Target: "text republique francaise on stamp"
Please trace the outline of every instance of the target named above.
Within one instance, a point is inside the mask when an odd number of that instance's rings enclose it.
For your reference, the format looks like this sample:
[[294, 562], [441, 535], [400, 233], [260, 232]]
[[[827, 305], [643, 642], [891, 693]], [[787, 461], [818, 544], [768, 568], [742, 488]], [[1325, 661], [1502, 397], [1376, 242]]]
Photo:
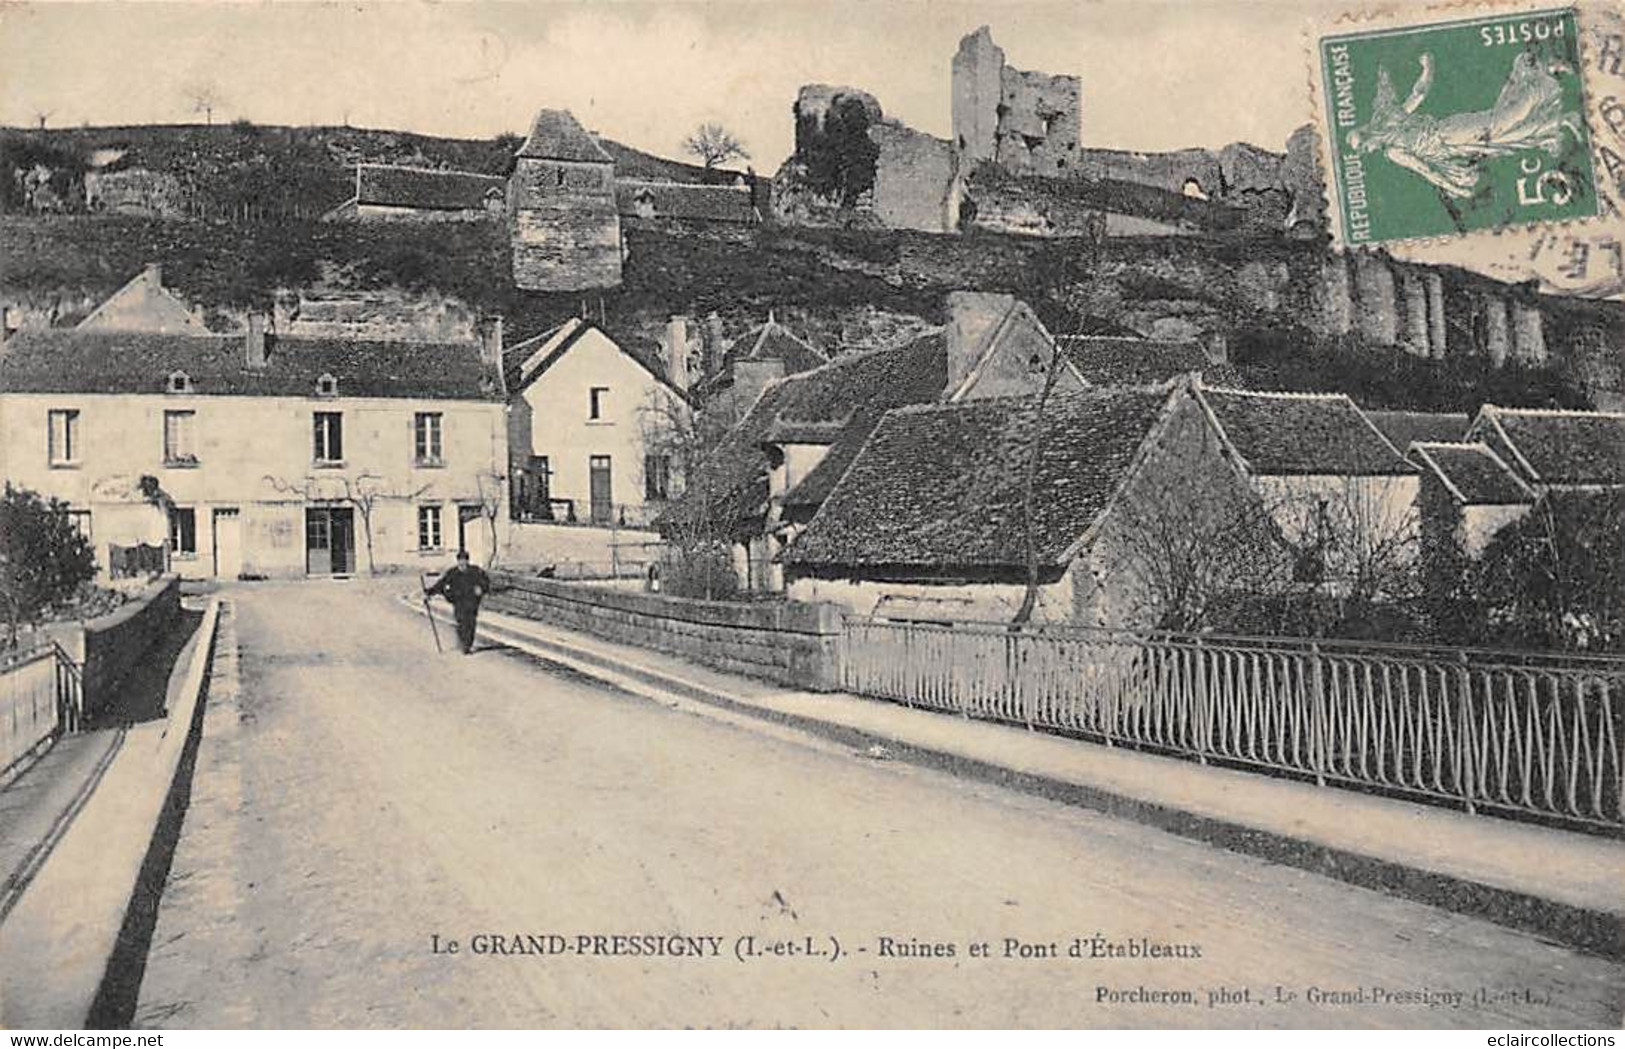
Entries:
[[1598, 215], [1600, 201], [1588, 122], [1578, 14], [1572, 7], [1451, 18], [1420, 11], [1411, 23], [1354, 24], [1316, 35], [1322, 133], [1330, 168], [1328, 192], [1341, 242], [1353, 246], [1584, 219]]

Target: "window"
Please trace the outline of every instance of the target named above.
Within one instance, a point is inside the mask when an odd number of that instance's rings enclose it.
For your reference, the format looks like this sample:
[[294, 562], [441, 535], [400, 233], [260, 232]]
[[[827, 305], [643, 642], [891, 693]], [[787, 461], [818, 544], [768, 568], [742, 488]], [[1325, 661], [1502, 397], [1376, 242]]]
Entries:
[[164, 458], [167, 465], [194, 465], [198, 462], [195, 437], [196, 413], [190, 410], [174, 410], [164, 412]]
[[174, 557], [195, 557], [197, 553], [196, 542], [196, 517], [194, 508], [175, 507], [170, 509], [169, 519], [171, 552]]
[[167, 390], [171, 393], [191, 393], [193, 388], [189, 376], [183, 371], [174, 371], [167, 378]]
[[48, 411], [49, 445], [49, 460], [52, 465], [76, 465], [80, 460], [79, 411], [75, 409], [60, 409]]
[[665, 455], [646, 455], [645, 460], [645, 499], [652, 501], [665, 500], [669, 498], [670, 464], [670, 457]]
[[418, 507], [417, 521], [418, 525], [418, 545], [420, 550], [439, 550], [442, 546], [442, 511], [439, 505], [425, 505]]
[[316, 380], [316, 395], [329, 397], [338, 395], [338, 380], [330, 374], [325, 373]]
[[608, 387], [592, 387], [589, 392], [589, 420], [599, 420], [603, 418], [603, 412], [609, 389]]
[[420, 464], [439, 464], [442, 460], [442, 413], [419, 412], [414, 417], [414, 441], [416, 461]]
[[92, 529], [92, 512], [88, 510], [70, 510], [66, 512], [68, 522], [75, 531], [88, 542], [93, 542]]
[[343, 462], [342, 412], [315, 412], [314, 417], [314, 431], [313, 456], [316, 462], [332, 464]]

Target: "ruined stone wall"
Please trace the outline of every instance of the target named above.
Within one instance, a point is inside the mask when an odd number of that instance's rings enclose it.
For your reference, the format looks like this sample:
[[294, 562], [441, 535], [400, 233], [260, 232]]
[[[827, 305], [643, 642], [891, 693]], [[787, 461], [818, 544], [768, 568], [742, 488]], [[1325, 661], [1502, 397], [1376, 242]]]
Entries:
[[515, 285], [525, 290], [571, 290], [618, 286], [622, 279], [622, 251], [619, 213], [615, 197], [613, 165], [520, 158], [509, 186], [510, 227]]
[[952, 144], [892, 121], [882, 121], [870, 125], [869, 136], [878, 149], [871, 203], [873, 215], [887, 227], [939, 233], [955, 232], [959, 220], [953, 203], [956, 164]]
[[1194, 182], [1203, 195], [1211, 199], [1221, 195], [1224, 183], [1222, 167], [1219, 157], [1210, 151], [1202, 149], [1189, 149], [1158, 153], [1139, 153], [1121, 150], [1081, 149], [1073, 172], [1078, 176], [1091, 179], [1112, 179], [1149, 185], [1175, 192], [1185, 192], [1188, 182]]
[[305, 293], [280, 296], [274, 307], [275, 331], [288, 337], [383, 341], [460, 343], [478, 343], [476, 310], [456, 299], [417, 296], [397, 289], [362, 292]]
[[1081, 81], [1076, 77], [1018, 70], [1005, 66], [1001, 78], [1002, 93], [998, 129], [997, 162], [1012, 173], [1064, 178], [1076, 167], [1081, 127]]
[[146, 216], [160, 218], [180, 218], [186, 214], [186, 199], [180, 183], [173, 175], [141, 168], [132, 168], [113, 172], [87, 172], [84, 178], [85, 206], [92, 211]]

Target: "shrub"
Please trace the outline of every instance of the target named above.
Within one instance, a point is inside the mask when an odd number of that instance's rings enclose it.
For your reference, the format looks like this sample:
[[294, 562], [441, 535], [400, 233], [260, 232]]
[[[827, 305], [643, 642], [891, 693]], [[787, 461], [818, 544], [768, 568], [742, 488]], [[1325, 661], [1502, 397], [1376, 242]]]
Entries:
[[1553, 492], [1543, 497], [1528, 515], [1495, 535], [1471, 573], [1472, 587], [1480, 602], [1490, 639], [1500, 644], [1579, 651], [1625, 653], [1625, 491]]
[[47, 501], [34, 492], [6, 484], [0, 504], [0, 601], [4, 602], [8, 626], [7, 647], [16, 647], [19, 626], [37, 622], [50, 607], [73, 598], [80, 584], [95, 576], [94, 556], [88, 541], [70, 523], [64, 503], [54, 499]]

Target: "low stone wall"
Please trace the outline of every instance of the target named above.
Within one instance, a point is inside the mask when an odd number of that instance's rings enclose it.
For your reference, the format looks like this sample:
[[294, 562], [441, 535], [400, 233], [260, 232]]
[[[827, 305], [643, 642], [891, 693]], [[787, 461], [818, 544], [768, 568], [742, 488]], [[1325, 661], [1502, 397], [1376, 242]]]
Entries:
[[683, 657], [708, 666], [813, 691], [834, 691], [840, 686], [839, 659], [843, 626], [841, 610], [832, 605], [798, 603], [748, 604], [685, 599], [496, 573], [489, 607], [621, 643], [632, 644]]
[[86, 717], [96, 716], [109, 705], [118, 686], [131, 670], [174, 623], [180, 612], [179, 580], [172, 576], [157, 581], [138, 597], [106, 615], [80, 623], [61, 623], [46, 627], [44, 633], [58, 643], [81, 668], [83, 679], [83, 712]]

